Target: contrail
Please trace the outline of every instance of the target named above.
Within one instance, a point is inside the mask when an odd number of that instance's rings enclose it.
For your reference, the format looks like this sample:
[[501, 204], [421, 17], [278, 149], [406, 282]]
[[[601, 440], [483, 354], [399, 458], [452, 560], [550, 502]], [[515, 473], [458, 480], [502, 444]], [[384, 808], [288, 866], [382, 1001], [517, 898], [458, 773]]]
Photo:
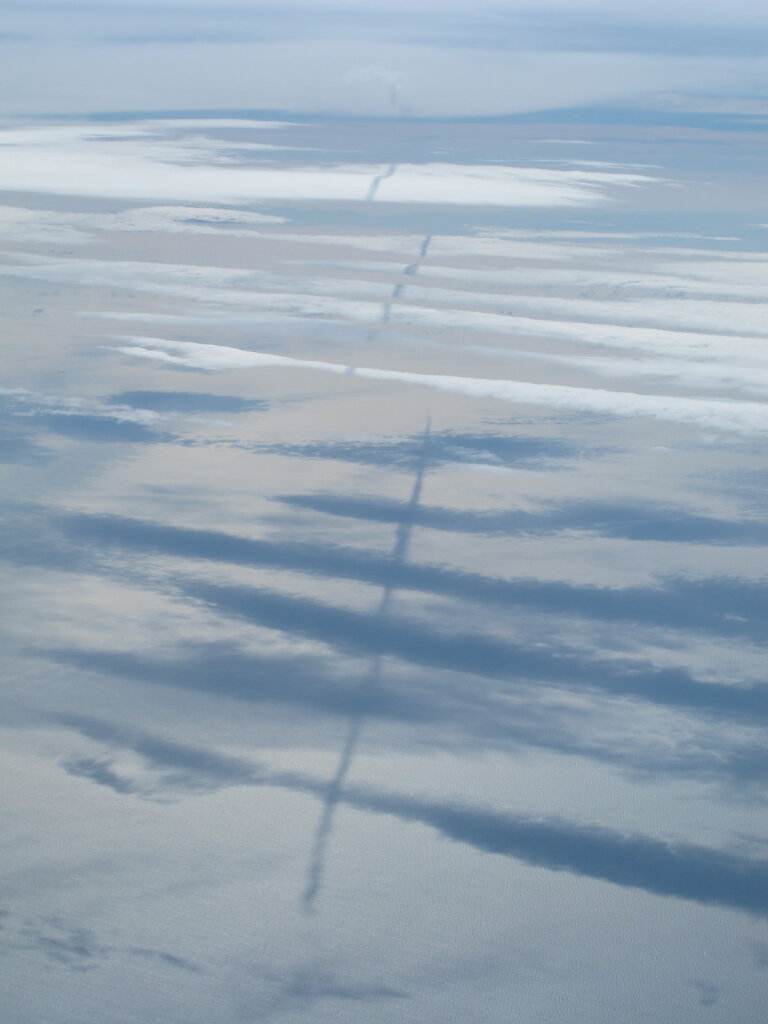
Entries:
[[[336, 771], [326, 790], [321, 814], [315, 833], [302, 902], [306, 911], [311, 911], [322, 886], [327, 848], [332, 834], [336, 809], [343, 795], [343, 789], [362, 735], [365, 717], [364, 712], [358, 712], [351, 718], [339, 758]], [[392, 564], [402, 564], [408, 558], [416, 510], [420, 502], [426, 468], [431, 425], [428, 418], [423, 437], [414, 483], [403, 520], [398, 524], [393, 548], [390, 557]], [[374, 690], [381, 681], [384, 656], [377, 654], [372, 659], [370, 670], [361, 682], [361, 690]], [[381, 622], [388, 615], [395, 589], [394, 584], [388, 584], [384, 589], [375, 614], [376, 621]]]

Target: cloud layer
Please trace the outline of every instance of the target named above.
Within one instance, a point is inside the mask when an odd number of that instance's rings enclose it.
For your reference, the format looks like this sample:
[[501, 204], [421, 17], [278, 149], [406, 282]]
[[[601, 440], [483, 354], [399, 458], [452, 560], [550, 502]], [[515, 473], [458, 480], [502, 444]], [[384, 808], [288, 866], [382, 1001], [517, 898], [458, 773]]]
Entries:
[[[191, 135], [183, 131], [184, 122], [161, 122], [157, 125], [67, 126], [7, 129], [0, 133], [0, 144], [8, 155], [0, 171], [0, 189], [61, 194], [226, 203], [271, 199], [329, 201], [362, 201], [509, 206], [588, 206], [603, 201], [608, 188], [637, 186], [654, 180], [647, 175], [589, 169], [552, 169], [430, 163], [400, 164], [389, 174], [386, 164], [379, 166], [362, 163], [332, 165], [266, 161], [246, 167], [233, 161], [230, 154], [253, 150], [281, 150], [280, 144], [228, 143], [208, 135]], [[242, 126], [280, 129], [280, 123], [241, 122]], [[165, 138], [169, 127], [181, 132], [177, 138]]]
[[239, 349], [154, 338], [134, 338], [132, 346], [119, 346], [118, 351], [148, 359], [207, 370], [220, 371], [274, 367], [310, 370], [369, 379], [416, 385], [477, 398], [488, 398], [512, 404], [534, 404], [583, 412], [625, 417], [647, 417], [689, 424], [706, 429], [728, 430], [748, 434], [768, 432], [768, 409], [759, 403], [698, 399], [675, 396], [649, 395], [505, 380], [488, 380], [359, 367], [268, 354]]

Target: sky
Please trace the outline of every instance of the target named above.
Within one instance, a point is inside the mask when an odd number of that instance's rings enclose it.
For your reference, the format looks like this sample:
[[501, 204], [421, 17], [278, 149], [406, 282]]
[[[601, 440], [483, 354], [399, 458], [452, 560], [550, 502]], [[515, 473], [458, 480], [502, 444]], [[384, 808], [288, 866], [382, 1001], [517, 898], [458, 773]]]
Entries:
[[405, 5], [361, 2], [267, 4], [237, 1], [220, 6], [203, 2], [140, 4], [59, 2], [8, 4], [2, 40], [2, 112], [82, 113], [94, 110], [262, 109], [372, 116], [484, 116], [607, 103], [647, 105], [654, 100], [688, 108], [739, 101], [760, 105], [765, 103], [764, 61], [768, 42], [768, 21], [761, 3], [644, 4], [642, 10], [608, 3], [481, 4], [423, 3]]

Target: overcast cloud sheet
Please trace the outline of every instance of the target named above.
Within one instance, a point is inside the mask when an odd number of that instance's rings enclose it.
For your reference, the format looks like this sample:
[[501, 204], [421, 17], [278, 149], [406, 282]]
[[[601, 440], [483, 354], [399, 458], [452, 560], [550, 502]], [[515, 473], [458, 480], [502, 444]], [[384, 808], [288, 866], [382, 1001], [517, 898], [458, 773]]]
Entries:
[[1, 556], [11, 597], [3, 611], [4, 902], [0, 908], [0, 1017], [9, 1024], [602, 1024], [742, 1024], [763, 1019], [768, 1001], [767, 638], [768, 275], [766, 13], [757, 2], [618, 5], [607, 0], [461, 3], [293, 2], [33, 0], [8, 6], [0, 44], [0, 274], [5, 372], [0, 390]]

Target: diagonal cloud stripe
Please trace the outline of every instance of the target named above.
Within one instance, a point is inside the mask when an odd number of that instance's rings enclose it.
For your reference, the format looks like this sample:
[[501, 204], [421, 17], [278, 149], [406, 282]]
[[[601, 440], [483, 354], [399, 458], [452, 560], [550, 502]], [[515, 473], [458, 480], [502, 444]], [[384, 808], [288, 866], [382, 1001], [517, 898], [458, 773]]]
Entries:
[[654, 395], [499, 379], [486, 379], [360, 367], [313, 360], [306, 360], [228, 347], [152, 338], [134, 338], [133, 345], [116, 347], [119, 352], [144, 358], [211, 371], [274, 367], [313, 370], [374, 380], [389, 381], [432, 388], [441, 391], [520, 404], [533, 404], [622, 417], [643, 417], [687, 423], [710, 430], [714, 428], [748, 434], [768, 432], [768, 407], [757, 402], [694, 398], [668, 395]]

